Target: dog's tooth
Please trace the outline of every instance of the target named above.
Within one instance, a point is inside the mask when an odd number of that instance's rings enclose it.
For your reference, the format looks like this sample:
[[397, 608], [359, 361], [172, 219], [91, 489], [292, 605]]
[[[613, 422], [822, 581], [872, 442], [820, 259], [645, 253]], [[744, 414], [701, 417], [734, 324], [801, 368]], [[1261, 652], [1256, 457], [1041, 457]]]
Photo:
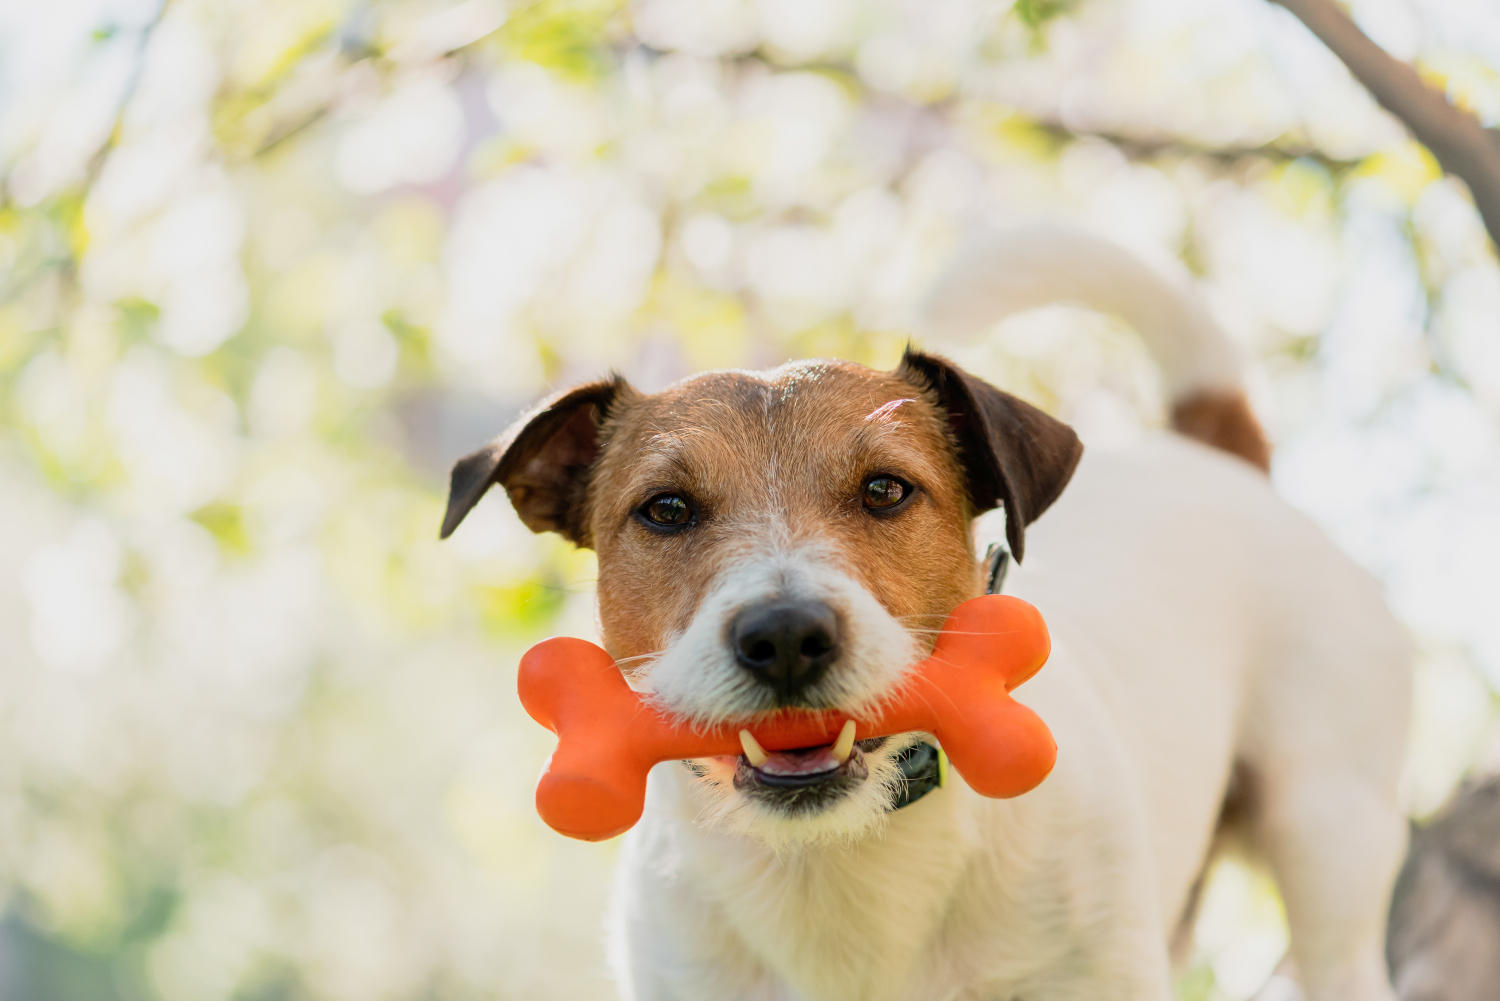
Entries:
[[738, 734], [746, 757], [752, 766], [758, 767], [766, 763], [769, 757], [767, 753], [747, 729], [742, 729]]
[[848, 720], [844, 725], [832, 749], [832, 754], [839, 763], [845, 763], [851, 755], [855, 739], [856, 723], [852, 720]]

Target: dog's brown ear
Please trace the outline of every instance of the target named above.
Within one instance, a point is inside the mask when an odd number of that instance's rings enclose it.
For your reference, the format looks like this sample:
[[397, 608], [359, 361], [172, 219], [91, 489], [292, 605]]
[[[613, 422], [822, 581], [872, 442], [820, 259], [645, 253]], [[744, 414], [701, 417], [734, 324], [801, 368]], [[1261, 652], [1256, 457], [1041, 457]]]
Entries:
[[520, 418], [493, 443], [457, 461], [452, 471], [448, 504], [440, 535], [447, 539], [493, 483], [502, 485], [523, 523], [534, 532], [555, 531], [584, 548], [590, 544], [585, 507], [589, 474], [600, 449], [603, 424], [613, 405], [633, 391], [618, 374], [609, 379], [580, 386], [551, 398]]
[[925, 391], [945, 410], [958, 444], [971, 502], [976, 515], [1003, 504], [1006, 512], [1007, 541], [1016, 560], [1024, 555], [1024, 529], [1055, 501], [1071, 477], [1084, 449], [1073, 429], [1036, 408], [976, 378], [945, 359], [908, 349], [895, 373]]

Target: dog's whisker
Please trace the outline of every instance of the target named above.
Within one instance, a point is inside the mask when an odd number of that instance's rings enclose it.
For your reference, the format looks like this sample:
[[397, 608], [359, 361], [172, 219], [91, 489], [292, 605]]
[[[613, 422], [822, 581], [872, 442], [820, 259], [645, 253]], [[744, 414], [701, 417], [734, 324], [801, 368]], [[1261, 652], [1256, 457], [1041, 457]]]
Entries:
[[660, 650], [647, 653], [614, 659], [617, 665], [646, 660], [650, 660], [659, 658], [667, 651], [663, 650]]

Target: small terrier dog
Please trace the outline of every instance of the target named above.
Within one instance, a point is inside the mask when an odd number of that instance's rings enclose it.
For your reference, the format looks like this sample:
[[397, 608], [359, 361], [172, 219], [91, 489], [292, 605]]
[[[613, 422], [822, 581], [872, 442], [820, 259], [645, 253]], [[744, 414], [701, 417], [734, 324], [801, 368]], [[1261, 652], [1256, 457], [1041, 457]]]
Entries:
[[627, 836], [611, 922], [611, 955], [627, 999], [1167, 1001], [1206, 866], [1228, 835], [1270, 867], [1285, 901], [1295, 974], [1308, 1001], [1394, 1001], [1382, 958], [1386, 907], [1407, 834], [1395, 792], [1408, 718], [1408, 649], [1375, 584], [1269, 487], [1267, 446], [1244, 398], [1227, 344], [1185, 290], [1117, 248], [1076, 231], [1014, 232], [974, 251], [937, 286], [929, 324], [958, 331], [986, 329], [1004, 314], [1059, 300], [1093, 305], [1131, 320], [1162, 368], [1175, 428], [1128, 447], [1084, 451], [1070, 427], [935, 356], [911, 350], [892, 372], [818, 359], [766, 372], [707, 372], [648, 396], [615, 376], [552, 397], [491, 445], [456, 464], [444, 533], [450, 533], [492, 484], [502, 485], [524, 524], [596, 550], [602, 641], [633, 681], [668, 711], [704, 725], [788, 705], [868, 712], [928, 650], [949, 611], [986, 588], [977, 545], [1003, 537], [1018, 564], [1004, 587], [1042, 610], [1054, 638], [1050, 664], [1018, 694], [1052, 727], [1060, 750], [1055, 772], [1035, 791], [1011, 801], [982, 799], [955, 776], [926, 795], [912, 795], [906, 763], [924, 743], [921, 733], [770, 754], [747, 740], [743, 755], [660, 765], [652, 774], [645, 817]]

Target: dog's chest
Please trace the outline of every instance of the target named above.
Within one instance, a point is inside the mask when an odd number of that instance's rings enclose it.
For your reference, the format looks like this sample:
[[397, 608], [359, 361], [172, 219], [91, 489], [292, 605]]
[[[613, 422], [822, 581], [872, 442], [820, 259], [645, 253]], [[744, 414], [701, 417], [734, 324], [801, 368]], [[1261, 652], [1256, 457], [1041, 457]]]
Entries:
[[932, 804], [915, 804], [897, 820], [921, 822], [893, 824], [882, 836], [851, 846], [818, 847], [777, 856], [738, 840], [704, 840], [688, 853], [686, 885], [719, 915], [729, 939], [723, 943], [726, 953], [754, 955], [771, 979], [790, 996], [827, 1001], [944, 997], [960, 986], [954, 977], [971, 964], [956, 956], [946, 932], [955, 905], [962, 906], [972, 853], [959, 843], [963, 838], [950, 804], [931, 796]]
[[924, 943], [925, 916], [946, 894], [946, 886], [932, 884], [924, 875], [899, 866], [889, 853], [826, 847], [778, 858], [757, 852], [714, 851], [701, 872], [701, 889], [712, 898], [728, 926], [778, 981], [807, 996], [821, 998], [880, 998], [908, 979]]

